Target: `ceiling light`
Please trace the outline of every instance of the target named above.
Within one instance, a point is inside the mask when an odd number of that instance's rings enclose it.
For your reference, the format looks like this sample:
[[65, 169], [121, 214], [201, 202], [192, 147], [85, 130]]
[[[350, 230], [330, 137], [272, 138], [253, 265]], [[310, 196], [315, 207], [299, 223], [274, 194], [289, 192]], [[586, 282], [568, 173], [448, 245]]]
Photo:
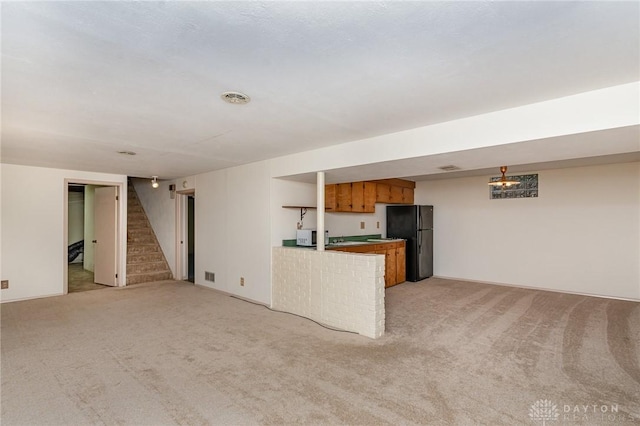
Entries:
[[250, 97], [242, 93], [232, 91], [228, 91], [221, 94], [221, 97], [225, 102], [233, 104], [246, 104], [250, 101]]
[[152, 187], [154, 188], [158, 188], [159, 186], [159, 184], [157, 180], [157, 176], [153, 176], [151, 182]]
[[117, 151], [118, 154], [131, 156], [135, 156], [136, 154], [136, 152], [130, 151]]
[[505, 175], [505, 174], [507, 170], [507, 166], [501, 166], [499, 171], [503, 174], [499, 180], [493, 180], [488, 183], [488, 185], [494, 186], [509, 187], [513, 185], [517, 185], [521, 182], [517, 181], [508, 179]]

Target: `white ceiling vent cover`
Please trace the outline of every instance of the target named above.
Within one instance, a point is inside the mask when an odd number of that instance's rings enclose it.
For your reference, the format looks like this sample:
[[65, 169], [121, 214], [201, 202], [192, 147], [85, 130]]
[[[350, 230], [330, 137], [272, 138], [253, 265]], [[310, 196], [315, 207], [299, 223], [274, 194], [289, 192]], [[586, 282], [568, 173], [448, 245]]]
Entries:
[[447, 165], [445, 166], [439, 167], [440, 170], [447, 171], [452, 171], [461, 170], [461, 168], [457, 166], [453, 165]]
[[233, 104], [246, 104], [250, 101], [250, 97], [244, 94], [239, 92], [229, 91], [222, 93], [221, 97], [225, 102]]

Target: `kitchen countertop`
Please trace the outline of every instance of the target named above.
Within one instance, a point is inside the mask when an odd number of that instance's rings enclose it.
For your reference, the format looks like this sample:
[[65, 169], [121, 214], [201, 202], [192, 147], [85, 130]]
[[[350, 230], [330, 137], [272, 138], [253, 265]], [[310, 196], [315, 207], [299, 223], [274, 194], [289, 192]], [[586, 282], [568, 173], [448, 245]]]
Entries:
[[[406, 241], [404, 239], [392, 238], [377, 238], [373, 239], [369, 239], [365, 241], [351, 241], [337, 242], [331, 243], [325, 246], [325, 249], [328, 250], [337, 249], [345, 247], [360, 246], [379, 244], [390, 243], [402, 241]], [[307, 249], [311, 249], [315, 250], [317, 247], [299, 246], [290, 246], [293, 248]]]

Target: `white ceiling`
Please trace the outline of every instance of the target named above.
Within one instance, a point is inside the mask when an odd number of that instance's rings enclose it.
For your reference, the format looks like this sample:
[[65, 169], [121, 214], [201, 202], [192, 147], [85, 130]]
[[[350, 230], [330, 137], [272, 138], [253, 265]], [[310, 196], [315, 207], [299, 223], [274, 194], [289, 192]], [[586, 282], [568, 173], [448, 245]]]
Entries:
[[[636, 81], [640, 73], [639, 2], [133, 2], [103, 2], [2, 2], [2, 162], [166, 178], [185, 176], [284, 155]], [[219, 95], [226, 90], [243, 91], [253, 99], [247, 106], [224, 104]], [[132, 157], [117, 154], [121, 149], [138, 152]]]

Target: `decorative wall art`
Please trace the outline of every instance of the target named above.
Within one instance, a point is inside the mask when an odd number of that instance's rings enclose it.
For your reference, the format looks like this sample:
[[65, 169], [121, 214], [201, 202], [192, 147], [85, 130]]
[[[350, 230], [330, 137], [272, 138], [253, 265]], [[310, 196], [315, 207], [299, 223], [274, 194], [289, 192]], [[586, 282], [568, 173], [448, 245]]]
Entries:
[[[538, 184], [538, 174], [530, 174], [526, 175], [518, 175], [508, 176], [509, 180], [517, 181], [521, 182], [517, 185], [508, 186], [490, 186], [490, 199], [505, 199], [538, 197], [538, 193], [539, 189]], [[493, 177], [490, 181], [499, 181], [501, 177]]]

